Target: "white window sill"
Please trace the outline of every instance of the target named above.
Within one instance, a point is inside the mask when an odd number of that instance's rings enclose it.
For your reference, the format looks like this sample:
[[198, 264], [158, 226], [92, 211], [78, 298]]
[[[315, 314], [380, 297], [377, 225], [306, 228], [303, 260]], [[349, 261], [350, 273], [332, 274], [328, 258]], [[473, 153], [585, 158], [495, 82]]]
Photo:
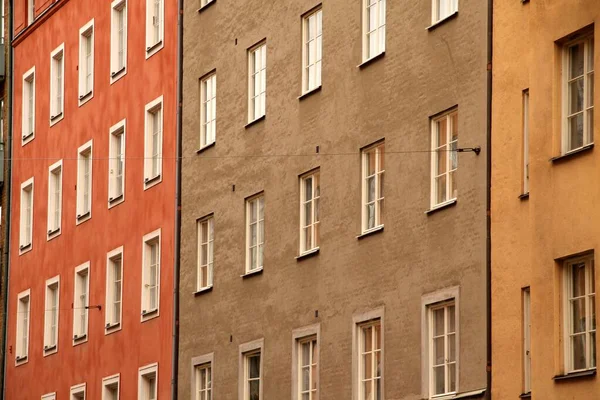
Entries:
[[558, 375], [553, 377], [554, 382], [555, 381], [559, 381], [575, 379], [579, 379], [592, 378], [596, 376], [596, 368], [590, 368], [592, 369], [573, 371], [569, 372], [563, 375]]
[[554, 163], [568, 159], [581, 153], [583, 153], [593, 149], [594, 148], [594, 144], [593, 142], [583, 146], [569, 151], [562, 154], [561, 155], [550, 158], [550, 162]]
[[196, 152], [198, 154], [200, 154], [208, 149], [213, 147], [216, 145], [216, 141], [214, 141], [210, 143], [200, 147]]
[[156, 309], [148, 311], [142, 311], [141, 316], [141, 322], [145, 322], [153, 319], [158, 317], [159, 315], [159, 311], [157, 307]]
[[242, 275], [239, 276], [242, 278], [248, 278], [253, 276], [262, 274], [263, 272], [263, 267], [261, 267], [248, 272]]
[[298, 100], [302, 100], [316, 93], [321, 91], [322, 87], [322, 85], [320, 85], [316, 87], [306, 91], [300, 96], [299, 95]]
[[320, 251], [320, 247], [316, 247], [316, 248], [311, 249], [304, 252], [296, 257], [294, 258], [298, 261], [317, 255]]
[[120, 194], [120, 195], [113, 198], [109, 198], [108, 201], [108, 209], [110, 209], [124, 202], [124, 193]]
[[382, 58], [385, 56], [385, 51], [382, 51], [382, 52], [364, 61], [360, 64], [356, 67], [360, 69], [361, 69]]
[[91, 219], [91, 211], [89, 211], [83, 214], [78, 214], [76, 217], [76, 225], [79, 225], [85, 222], [90, 219]]
[[110, 79], [110, 83], [111, 85], [113, 84], [122, 78], [127, 74], [126, 65], [119, 70], [111, 73]]
[[87, 333], [76, 337], [74, 336], [72, 341], [72, 345], [75, 346], [83, 344], [88, 342], [88, 337]]
[[20, 366], [25, 364], [28, 363], [28, 357], [26, 354], [25, 356], [17, 357], [15, 359], [15, 366]]
[[458, 11], [456, 11], [451, 14], [435, 22], [431, 25], [426, 28], [426, 30], [430, 31], [434, 29], [448, 21], [457, 17], [458, 15]]
[[216, 3], [216, 0], [211, 0], [197, 10], [198, 13], [201, 13], [211, 6]]
[[57, 344], [50, 346], [44, 346], [43, 353], [43, 355], [44, 357], [57, 353]]
[[257, 118], [252, 121], [248, 122], [245, 126], [246, 129], [266, 119], [266, 114], [263, 114], [263, 115]]
[[79, 96], [78, 103], [79, 107], [83, 106], [85, 104], [93, 98], [93, 90], [91, 90], [87, 93]]
[[383, 232], [384, 228], [384, 225], [381, 225], [366, 231], [357, 236], [356, 235], [356, 239], [360, 239], [359, 240], [377, 233]]
[[23, 255], [24, 254], [31, 251], [32, 249], [32, 244], [31, 242], [28, 244], [24, 245], [20, 245], [19, 248], [19, 255]]
[[425, 211], [425, 214], [430, 215], [440, 210], [447, 208], [456, 204], [458, 199], [454, 198], [445, 202], [432, 206], [429, 210]]
[[161, 39], [156, 43], [146, 48], [146, 60], [147, 60], [155, 54], [159, 52], [164, 46], [163, 40]]
[[162, 181], [162, 175], [160, 172], [157, 176], [150, 178], [145, 178], [144, 183], [144, 190], [147, 190], [161, 183]]
[[54, 126], [56, 124], [64, 119], [64, 111], [62, 111], [58, 114], [50, 117], [50, 127]]
[[105, 335], [109, 335], [117, 332], [121, 330], [121, 322], [117, 322], [112, 324], [108, 323], [105, 325]]
[[209, 285], [211, 286], [204, 287], [199, 289], [193, 293], [195, 297], [203, 294], [211, 292], [213, 289], [213, 285]]
[[30, 133], [22, 136], [22, 146], [24, 146], [30, 142], [35, 138], [35, 136], [34, 132], [32, 132]]
[[49, 230], [47, 233], [47, 241], [49, 241], [60, 236], [62, 231], [61, 230], [60, 226], [59, 228], [58, 228], [54, 230]]

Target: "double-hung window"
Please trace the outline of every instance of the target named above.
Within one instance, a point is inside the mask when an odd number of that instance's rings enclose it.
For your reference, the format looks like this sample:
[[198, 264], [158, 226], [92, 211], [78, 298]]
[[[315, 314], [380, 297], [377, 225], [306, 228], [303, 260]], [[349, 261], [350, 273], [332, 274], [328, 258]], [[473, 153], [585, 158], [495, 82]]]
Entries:
[[363, 3], [363, 61], [367, 61], [385, 52], [386, 30], [386, 0], [361, 0]]
[[143, 241], [143, 260], [142, 283], [142, 321], [158, 315], [159, 306], [160, 270], [160, 229], [144, 236]]
[[430, 305], [428, 310], [429, 326], [429, 389], [430, 397], [456, 392], [457, 372], [457, 359], [456, 355], [457, 345], [455, 304], [454, 299], [436, 304]]
[[48, 180], [48, 239], [59, 233], [61, 228], [62, 202], [62, 160], [49, 167]]
[[384, 184], [385, 162], [385, 143], [381, 142], [363, 149], [361, 153], [362, 163], [362, 232], [364, 233], [382, 227], [384, 222]]
[[139, 369], [139, 379], [138, 396], [138, 400], [157, 400], [157, 386], [158, 370], [158, 366], [156, 363], [151, 365], [145, 366]]
[[320, 8], [303, 17], [303, 93], [306, 93], [321, 86], [322, 44], [322, 9]]
[[194, 366], [195, 391], [193, 400], [212, 400], [212, 362]]
[[523, 289], [522, 294], [523, 318], [523, 385], [523, 393], [527, 394], [531, 392], [531, 301], [530, 288], [528, 287]]
[[29, 337], [30, 306], [30, 291], [29, 289], [18, 294], [17, 315], [16, 340], [15, 350], [16, 354], [16, 363], [17, 365], [21, 363], [26, 362], [28, 357]]
[[28, 25], [32, 24], [34, 22], [35, 18], [35, 0], [27, 0], [27, 19]]
[[300, 182], [300, 193], [301, 197], [300, 210], [300, 255], [319, 248], [320, 215], [319, 214], [320, 190], [320, 173], [318, 169], [301, 177]]
[[455, 108], [454, 110], [432, 119], [432, 155], [431, 159], [432, 167], [431, 196], [431, 207], [435, 207], [456, 199], [457, 196], [456, 173], [458, 162], [457, 144], [458, 136], [458, 112]]
[[123, 120], [110, 128], [109, 135], [109, 180], [108, 197], [109, 207], [116, 204], [124, 199], [125, 178], [125, 137], [126, 121]]
[[119, 400], [120, 396], [120, 374], [115, 375], [103, 378], [102, 383], [102, 400]]
[[57, 351], [58, 339], [59, 306], [59, 288], [60, 280], [59, 275], [46, 281], [45, 317], [44, 320], [44, 355], [52, 354]]
[[379, 399], [383, 396], [381, 383], [382, 375], [382, 344], [381, 319], [373, 320], [362, 323], [357, 326], [358, 334], [358, 384], [358, 400], [366, 400]]
[[564, 359], [566, 372], [569, 373], [596, 368], [596, 354], [595, 279], [594, 258], [592, 254], [587, 256], [570, 259], [564, 262], [564, 291], [563, 318], [565, 330], [565, 348], [566, 352]]
[[214, 218], [212, 215], [202, 219], [197, 222], [198, 252], [197, 291], [211, 287], [213, 283], [213, 270], [214, 226]]
[[261, 350], [257, 350], [244, 354], [244, 380], [243, 382], [244, 400], [262, 400], [261, 357]]
[[297, 400], [318, 400], [318, 345], [316, 336], [312, 336], [307, 338], [303, 338], [297, 341], [297, 355], [298, 365], [297, 369], [298, 391]]
[[435, 24], [449, 17], [458, 11], [458, 0], [433, 0], [432, 5], [432, 24]]
[[22, 102], [22, 143], [23, 145], [34, 138], [35, 128], [35, 67], [33, 67], [23, 75], [22, 85], [23, 83]]
[[71, 387], [70, 390], [70, 400], [86, 400], [86, 383], [82, 383]]
[[76, 217], [77, 223], [83, 222], [91, 217], [92, 193], [92, 141], [89, 142], [79, 147], [78, 152], [77, 188], [77, 208]]
[[80, 29], [79, 44], [79, 105], [81, 105], [90, 99], [93, 93], [94, 75], [94, 20], [92, 20]]
[[34, 185], [34, 179], [33, 177], [21, 184], [20, 213], [20, 246], [19, 248], [21, 253], [31, 249], [32, 245], [33, 223], [33, 207]]
[[86, 262], [75, 269], [74, 284], [74, 295], [73, 308], [74, 312], [73, 319], [73, 343], [75, 344], [86, 340], [88, 329], [88, 317], [89, 295], [89, 277], [90, 263]]
[[200, 88], [201, 86], [201, 104], [200, 117], [201, 121], [200, 134], [200, 148], [203, 148], [215, 142], [216, 138], [216, 73], [211, 73], [211, 74], [201, 79]]
[[248, 53], [249, 69], [249, 114], [248, 119], [250, 123], [264, 116], [266, 112], [266, 48], [267, 50], [266, 42], [263, 42], [249, 49]]
[[127, 0], [114, 0], [111, 4], [111, 51], [110, 55], [111, 71], [111, 84], [126, 73], [127, 59]]
[[164, 5], [163, 0], [146, 0], [146, 58], [148, 58], [163, 47], [164, 21]]
[[522, 130], [523, 134], [523, 189], [523, 194], [529, 194], [529, 90], [527, 89], [523, 91], [523, 126]]
[[64, 42], [51, 53], [51, 69], [50, 74], [51, 78], [50, 85], [50, 124], [52, 125], [62, 119], [64, 110]]
[[162, 164], [162, 140], [163, 118], [163, 107], [162, 103], [163, 99], [162, 96], [146, 105], [146, 121], [145, 150], [144, 187], [147, 188], [159, 182], [161, 178]]
[[262, 193], [246, 200], [246, 273], [262, 270], [263, 266], [264, 238], [264, 196]]
[[563, 154], [593, 143], [593, 133], [594, 129], [593, 122], [594, 94], [594, 39], [593, 34], [587, 34], [563, 46], [563, 123]]
[[120, 247], [107, 254], [107, 266], [106, 299], [105, 305], [106, 309], [105, 332], [107, 333], [120, 329], [122, 310], [122, 293], [123, 271], [123, 247]]

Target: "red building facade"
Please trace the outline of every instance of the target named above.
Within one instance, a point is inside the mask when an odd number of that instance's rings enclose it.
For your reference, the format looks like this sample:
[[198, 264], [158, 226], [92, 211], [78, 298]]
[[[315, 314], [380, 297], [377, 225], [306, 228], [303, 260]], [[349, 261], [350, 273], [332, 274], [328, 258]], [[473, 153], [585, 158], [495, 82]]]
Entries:
[[51, 1], [15, 0], [13, 33], [14, 73], [12, 190], [6, 381], [6, 399], [161, 399], [169, 397], [171, 386], [173, 315], [173, 283], [176, 164], [177, 2], [164, 0], [63, 0]]

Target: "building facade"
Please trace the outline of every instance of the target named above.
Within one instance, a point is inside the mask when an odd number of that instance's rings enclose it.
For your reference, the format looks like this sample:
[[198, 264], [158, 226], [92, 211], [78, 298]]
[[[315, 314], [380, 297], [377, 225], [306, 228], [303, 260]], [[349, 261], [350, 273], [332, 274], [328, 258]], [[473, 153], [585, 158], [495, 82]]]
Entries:
[[183, 45], [183, 136], [179, 378], [179, 398], [201, 400], [216, 398], [247, 400], [276, 399], [372, 399], [479, 398], [487, 396], [486, 288], [487, 98], [488, 2], [443, 0], [412, 2], [345, 0], [263, 2], [244, 0], [229, 2], [199, 0], [185, 2]]
[[550, 2], [494, 2], [493, 86], [492, 243], [493, 399], [514, 399], [520, 396], [538, 399], [593, 399], [600, 391], [600, 384], [596, 376], [595, 251], [600, 248], [600, 233], [594, 212], [598, 204], [598, 156], [593, 137], [598, 137], [598, 118], [594, 116], [594, 104], [598, 102], [598, 92], [594, 88], [594, 69], [599, 65], [598, 26], [600, 19], [600, 4], [594, 0], [578, 1], [558, 0]]
[[18, 0], [14, 2], [12, 45], [14, 69], [12, 192], [5, 399], [167, 399], [171, 394], [175, 193], [177, 41], [177, 10], [175, 2], [160, 0], [71, 1], [67, 0], [48, 1]]

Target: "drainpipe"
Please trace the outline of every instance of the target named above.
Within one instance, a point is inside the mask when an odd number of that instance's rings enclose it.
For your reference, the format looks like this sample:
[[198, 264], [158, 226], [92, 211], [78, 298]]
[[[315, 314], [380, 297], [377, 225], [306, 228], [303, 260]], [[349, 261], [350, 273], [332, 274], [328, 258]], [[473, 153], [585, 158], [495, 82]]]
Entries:
[[492, 86], [493, 36], [493, 0], [488, 0], [488, 13], [487, 24], [488, 28], [487, 39], [487, 98], [486, 111], [487, 119], [486, 126], [487, 130], [486, 145], [487, 149], [486, 154], [486, 178], [487, 182], [486, 195], [486, 301], [487, 305], [486, 320], [486, 332], [487, 352], [486, 350], [487, 364], [486, 368], [487, 374], [487, 384], [486, 399], [490, 400], [492, 396], [492, 299], [491, 282], [492, 278], [491, 257], [491, 195], [492, 183], [491, 179], [492, 175], [491, 171], [492, 165], [492, 146], [491, 142], [492, 136]]
[[178, 11], [177, 54], [177, 106], [176, 129], [176, 189], [175, 194], [176, 198], [174, 239], [174, 265], [173, 288], [173, 306], [172, 369], [171, 396], [171, 400], [177, 400], [178, 396], [178, 371], [179, 349], [179, 293], [180, 271], [180, 254], [181, 200], [181, 173], [182, 151], [182, 126], [183, 72], [183, 12], [184, 0], [178, 0], [177, 13]]

